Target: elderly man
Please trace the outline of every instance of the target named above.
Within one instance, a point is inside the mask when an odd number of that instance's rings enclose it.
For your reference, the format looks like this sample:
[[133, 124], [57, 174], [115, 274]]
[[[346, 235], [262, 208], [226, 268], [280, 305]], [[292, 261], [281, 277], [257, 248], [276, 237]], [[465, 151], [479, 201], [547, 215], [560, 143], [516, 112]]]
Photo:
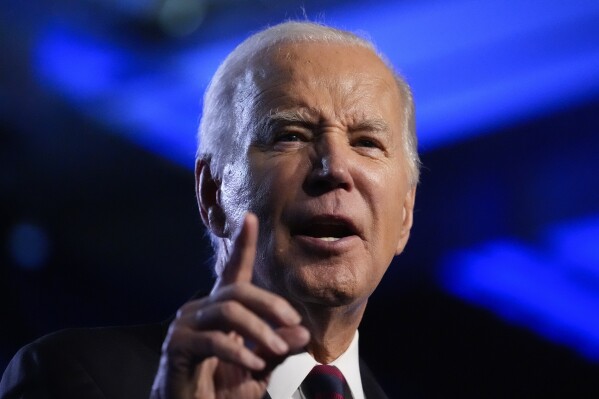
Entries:
[[416, 150], [412, 99], [408, 86], [377, 54], [370, 43], [350, 33], [307, 22], [287, 22], [259, 32], [240, 44], [221, 65], [206, 92], [196, 167], [196, 191], [201, 218], [210, 232], [216, 253], [216, 283], [211, 293], [184, 304], [166, 329], [149, 326], [66, 331], [42, 339], [20, 351], [7, 370], [0, 388], [1, 398], [90, 397], [176, 399], [197, 398], [382, 398], [386, 396], [358, 355], [358, 328], [368, 301], [394, 257], [404, 250], [412, 224], [419, 162]]

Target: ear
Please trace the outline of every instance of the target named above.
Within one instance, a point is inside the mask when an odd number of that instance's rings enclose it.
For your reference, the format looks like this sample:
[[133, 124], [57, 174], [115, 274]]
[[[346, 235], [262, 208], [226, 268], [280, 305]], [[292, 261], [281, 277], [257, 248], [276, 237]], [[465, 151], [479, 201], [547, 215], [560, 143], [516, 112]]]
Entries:
[[395, 255], [398, 255], [402, 253], [407, 243], [410, 233], [411, 228], [413, 223], [413, 213], [415, 201], [416, 185], [413, 185], [409, 191], [407, 192], [403, 202], [402, 218], [402, 222], [399, 240], [397, 244]]
[[217, 236], [222, 237], [226, 236], [226, 216], [220, 204], [220, 186], [221, 182], [213, 177], [209, 160], [197, 158], [195, 166], [195, 186], [196, 194], [200, 215], [203, 222], [210, 231]]

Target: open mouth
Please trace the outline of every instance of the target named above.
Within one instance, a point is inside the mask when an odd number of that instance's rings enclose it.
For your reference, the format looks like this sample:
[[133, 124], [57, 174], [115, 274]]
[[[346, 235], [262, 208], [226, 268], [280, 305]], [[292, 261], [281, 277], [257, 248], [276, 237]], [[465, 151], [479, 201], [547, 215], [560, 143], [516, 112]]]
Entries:
[[350, 236], [354, 236], [358, 235], [357, 228], [348, 220], [336, 218], [324, 217], [316, 217], [308, 220], [292, 232], [295, 235], [300, 235], [318, 239], [327, 242], [334, 242]]

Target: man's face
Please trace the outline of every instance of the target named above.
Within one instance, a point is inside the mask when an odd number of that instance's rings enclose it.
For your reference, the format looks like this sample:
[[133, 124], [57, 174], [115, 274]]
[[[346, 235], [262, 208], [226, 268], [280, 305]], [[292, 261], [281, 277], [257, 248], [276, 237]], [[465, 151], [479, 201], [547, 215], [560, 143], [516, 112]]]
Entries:
[[275, 48], [255, 57], [258, 63], [238, 89], [238, 95], [246, 100], [238, 112], [248, 125], [248, 136], [241, 139], [245, 152], [224, 168], [220, 196], [220, 201], [233, 228], [239, 225], [243, 211], [248, 210], [257, 213], [260, 223], [257, 258], [254, 270], [255, 283], [288, 298], [293, 304], [310, 303], [332, 305], [363, 304], [376, 287], [394, 256], [403, 250], [411, 228], [414, 188], [409, 184], [407, 164], [402, 144], [402, 100], [392, 74], [377, 56], [365, 48], [329, 44], [299, 43]]

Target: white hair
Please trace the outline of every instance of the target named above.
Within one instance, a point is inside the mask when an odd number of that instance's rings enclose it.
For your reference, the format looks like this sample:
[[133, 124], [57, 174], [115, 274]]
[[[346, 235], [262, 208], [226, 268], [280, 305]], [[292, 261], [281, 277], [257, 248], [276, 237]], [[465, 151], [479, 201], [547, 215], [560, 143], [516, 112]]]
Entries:
[[[419, 178], [420, 162], [417, 149], [417, 138], [415, 130], [415, 116], [412, 91], [404, 78], [395, 71], [391, 65], [370, 40], [353, 33], [312, 22], [296, 21], [289, 21], [272, 26], [254, 34], [237, 46], [220, 65], [210, 82], [204, 95], [202, 118], [199, 126], [197, 158], [206, 160], [214, 178], [220, 180], [225, 167], [242, 147], [242, 142], [248, 135], [242, 134], [253, 127], [246, 114], [248, 110], [243, 107], [243, 101], [246, 93], [238, 92], [250, 72], [256, 68], [256, 55], [262, 55], [264, 51], [281, 44], [302, 43], [328, 43], [362, 47], [370, 50], [378, 56], [392, 72], [403, 100], [402, 109], [404, 123], [403, 146], [408, 165], [408, 176], [412, 185], [417, 185]], [[216, 253], [216, 266], [217, 274], [224, 263], [226, 255], [226, 249], [222, 239], [211, 234], [212, 243]]]

